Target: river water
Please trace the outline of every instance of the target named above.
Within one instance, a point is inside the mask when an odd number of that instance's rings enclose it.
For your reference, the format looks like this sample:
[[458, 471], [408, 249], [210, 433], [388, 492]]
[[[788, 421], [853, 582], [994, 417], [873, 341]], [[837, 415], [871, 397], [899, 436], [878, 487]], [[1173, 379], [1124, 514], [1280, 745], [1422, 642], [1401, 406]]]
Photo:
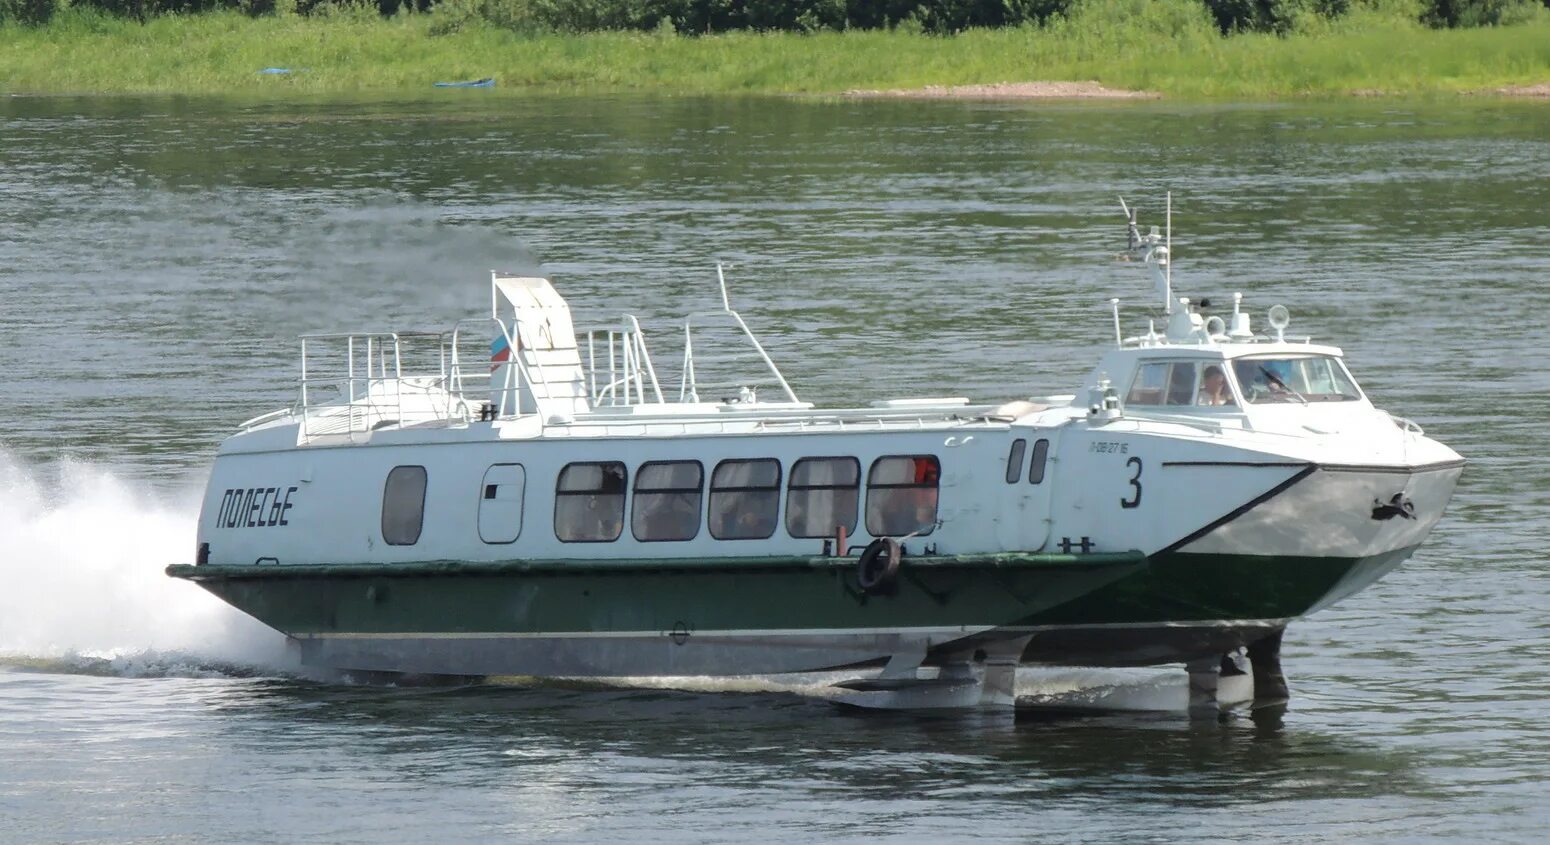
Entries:
[[[817, 102], [759, 99], [526, 98], [455, 91], [421, 101], [8, 98], [0, 111], [0, 842], [765, 841], [1537, 841], [1550, 823], [1550, 583], [1545, 550], [1550, 544], [1550, 286], [1550, 107], [1532, 103], [1449, 101], [1228, 106]], [[909, 394], [1006, 398], [1071, 390], [1112, 333], [1104, 301], [1118, 295], [1134, 330], [1155, 303], [1139, 269], [1113, 260], [1125, 241], [1116, 193], [1141, 204], [1143, 223], [1162, 223], [1162, 194], [1172, 189], [1178, 292], [1290, 308], [1293, 329], [1345, 347], [1357, 377], [1380, 405], [1415, 420], [1470, 459], [1450, 512], [1421, 552], [1382, 583], [1289, 629], [1284, 655], [1294, 699], [1284, 715], [1198, 723], [1171, 712], [1113, 712], [1000, 720], [862, 715], [836, 710], [814, 692], [822, 679], [643, 682], [628, 686], [523, 682], [473, 688], [377, 688], [312, 679], [290, 664], [279, 637], [160, 570], [191, 557], [198, 491], [217, 442], [240, 421], [291, 401], [300, 331], [445, 326], [485, 307], [489, 268], [550, 272], [585, 323], [630, 310], [662, 339], [658, 368], [670, 371], [672, 317], [717, 303], [714, 261], [726, 261], [732, 296], [803, 398], [834, 405]], [[1181, 673], [1027, 673], [1021, 691], [1170, 700]]]

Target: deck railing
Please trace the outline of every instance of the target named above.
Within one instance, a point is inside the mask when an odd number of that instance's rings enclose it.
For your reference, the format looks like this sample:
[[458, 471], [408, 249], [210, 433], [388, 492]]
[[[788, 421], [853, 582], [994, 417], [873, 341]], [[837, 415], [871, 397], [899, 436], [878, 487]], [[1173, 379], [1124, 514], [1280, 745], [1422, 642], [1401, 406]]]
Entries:
[[588, 394], [592, 406], [625, 406], [651, 403], [662, 404], [664, 400], [642, 329], [634, 315], [624, 315], [619, 327], [584, 330], [587, 358]]
[[[299, 418], [301, 440], [333, 436], [359, 442], [381, 428], [537, 416], [540, 428], [556, 419], [572, 420], [589, 409], [667, 404], [640, 323], [633, 315], [624, 315], [616, 326], [585, 330], [583, 342], [557, 345], [542, 322], [520, 310], [509, 324], [498, 315], [498, 292], [492, 280], [492, 316], [460, 320], [451, 331], [322, 333], [303, 335], [298, 399], [292, 407], [260, 416], [241, 424], [244, 431], [289, 416]], [[710, 402], [755, 404], [759, 387], [778, 388], [784, 399], [762, 404], [761, 411], [806, 409], [749, 327], [731, 307], [719, 265], [722, 310], [690, 314], [683, 321], [683, 358], [676, 404], [700, 405], [700, 391], [715, 391]], [[871, 414], [873, 425], [895, 424], [891, 414]], [[490, 338], [497, 353], [503, 341], [507, 355], [491, 354]], [[838, 424], [863, 424], [846, 419]]]
[[[460, 392], [452, 390], [449, 335], [439, 332], [363, 332], [302, 335], [302, 364], [298, 400], [291, 412], [300, 418], [302, 439], [335, 435], [357, 442], [377, 428], [469, 419], [473, 410]], [[248, 426], [259, 424], [274, 414], [249, 421]]]

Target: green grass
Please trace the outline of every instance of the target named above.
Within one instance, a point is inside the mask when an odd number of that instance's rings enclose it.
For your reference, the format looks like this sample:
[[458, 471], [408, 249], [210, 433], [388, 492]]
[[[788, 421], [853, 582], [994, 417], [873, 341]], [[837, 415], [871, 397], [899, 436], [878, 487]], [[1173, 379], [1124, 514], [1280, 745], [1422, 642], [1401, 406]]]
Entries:
[[[1383, 21], [1339, 21], [1312, 32], [1283, 37], [1254, 34], [1219, 36], [1205, 21], [1062, 21], [1055, 26], [972, 31], [949, 38], [894, 31], [803, 34], [739, 33], [699, 37], [637, 33], [521, 35], [476, 23], [447, 35], [432, 35], [433, 15], [380, 19], [273, 17], [253, 19], [232, 12], [154, 19], [146, 25], [69, 11], [44, 28], [0, 26], [0, 90], [15, 93], [318, 93], [425, 91], [432, 81], [497, 77], [500, 91], [808, 94], [1006, 81], [1097, 80], [1110, 87], [1150, 90], [1180, 99], [1253, 99], [1336, 96], [1353, 93], [1444, 94], [1550, 81], [1550, 22], [1466, 30], [1435, 30]], [[290, 76], [261, 76], [256, 71], [273, 65], [299, 69]]]

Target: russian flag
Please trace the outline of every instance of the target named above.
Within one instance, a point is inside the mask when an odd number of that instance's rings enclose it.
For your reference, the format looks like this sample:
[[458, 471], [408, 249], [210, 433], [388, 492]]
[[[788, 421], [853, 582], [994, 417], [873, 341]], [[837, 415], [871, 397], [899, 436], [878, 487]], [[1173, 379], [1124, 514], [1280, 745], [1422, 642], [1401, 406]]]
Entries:
[[506, 338], [503, 334], [494, 338], [491, 347], [491, 371], [493, 372], [503, 364], [510, 361], [512, 351]]

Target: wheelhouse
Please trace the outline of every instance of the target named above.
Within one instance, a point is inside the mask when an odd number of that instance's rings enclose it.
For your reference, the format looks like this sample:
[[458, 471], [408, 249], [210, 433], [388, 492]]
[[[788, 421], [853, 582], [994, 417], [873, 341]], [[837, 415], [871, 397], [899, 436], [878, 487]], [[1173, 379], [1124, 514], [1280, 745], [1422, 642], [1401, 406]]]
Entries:
[[1240, 411], [1244, 406], [1294, 403], [1361, 402], [1365, 397], [1339, 356], [1331, 352], [1271, 351], [1234, 355], [1226, 349], [1222, 354], [1205, 356], [1161, 353], [1137, 358], [1126, 376], [1114, 382], [1122, 388], [1123, 407], [1144, 412], [1151, 409], [1169, 411], [1225, 410]]
[[1271, 353], [1249, 355], [1233, 359], [1231, 370], [1247, 403], [1262, 404], [1293, 402], [1354, 402], [1363, 400], [1362, 394], [1340, 358], [1326, 354]]

